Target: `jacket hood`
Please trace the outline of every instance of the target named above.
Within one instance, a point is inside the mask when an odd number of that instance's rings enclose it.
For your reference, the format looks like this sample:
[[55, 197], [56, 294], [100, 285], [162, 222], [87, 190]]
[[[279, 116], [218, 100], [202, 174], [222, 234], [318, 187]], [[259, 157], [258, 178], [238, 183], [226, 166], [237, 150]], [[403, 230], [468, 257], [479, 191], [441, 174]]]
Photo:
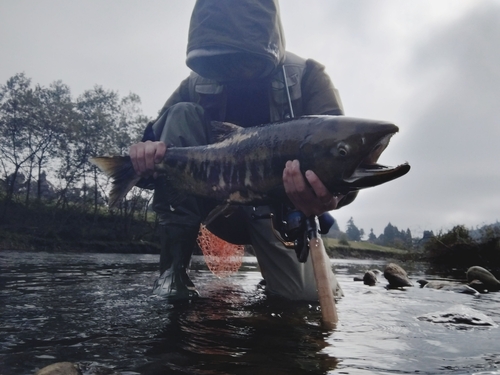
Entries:
[[196, 0], [190, 23], [186, 65], [194, 71], [204, 77], [222, 81], [260, 78], [270, 75], [284, 59], [285, 53], [285, 41], [280, 16], [278, 0]]

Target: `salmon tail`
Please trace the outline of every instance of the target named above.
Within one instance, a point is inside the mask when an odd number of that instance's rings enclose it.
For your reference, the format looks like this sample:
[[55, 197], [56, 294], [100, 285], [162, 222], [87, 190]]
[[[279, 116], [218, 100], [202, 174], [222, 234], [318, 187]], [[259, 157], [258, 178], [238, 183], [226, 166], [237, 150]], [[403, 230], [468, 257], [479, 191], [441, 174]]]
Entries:
[[129, 156], [109, 156], [105, 157], [94, 157], [89, 159], [90, 162], [98, 167], [103, 172], [112, 179], [112, 186], [109, 198], [109, 207], [111, 208], [116, 207], [119, 203], [140, 179], [140, 176], [136, 175], [131, 161]]

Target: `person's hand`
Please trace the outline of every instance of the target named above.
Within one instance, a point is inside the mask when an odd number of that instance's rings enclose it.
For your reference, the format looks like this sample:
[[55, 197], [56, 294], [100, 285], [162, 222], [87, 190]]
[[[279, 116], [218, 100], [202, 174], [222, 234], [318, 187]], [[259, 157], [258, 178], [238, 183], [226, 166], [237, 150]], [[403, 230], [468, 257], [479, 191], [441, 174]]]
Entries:
[[154, 165], [162, 160], [167, 149], [165, 143], [159, 142], [145, 141], [147, 142], [140, 142], [130, 146], [129, 153], [134, 169], [137, 175], [143, 177], [148, 177], [154, 174]]
[[300, 170], [300, 165], [298, 160], [294, 160], [286, 163], [283, 173], [283, 181], [286, 193], [294, 206], [308, 217], [314, 215], [319, 216], [328, 211], [336, 209], [340, 200], [344, 197], [343, 195], [333, 196], [324, 185], [313, 171], [309, 170], [305, 172], [305, 176], [310, 186], [306, 182]]

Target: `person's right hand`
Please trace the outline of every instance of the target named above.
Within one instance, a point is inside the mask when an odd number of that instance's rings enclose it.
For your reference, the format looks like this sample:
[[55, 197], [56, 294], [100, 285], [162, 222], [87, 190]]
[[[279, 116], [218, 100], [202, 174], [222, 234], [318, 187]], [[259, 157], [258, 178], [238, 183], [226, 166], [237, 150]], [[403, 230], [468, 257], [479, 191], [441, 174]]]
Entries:
[[154, 165], [162, 160], [167, 149], [165, 143], [157, 141], [148, 141], [144, 142], [140, 142], [132, 145], [129, 149], [129, 154], [135, 171], [138, 176], [147, 177], [154, 175]]

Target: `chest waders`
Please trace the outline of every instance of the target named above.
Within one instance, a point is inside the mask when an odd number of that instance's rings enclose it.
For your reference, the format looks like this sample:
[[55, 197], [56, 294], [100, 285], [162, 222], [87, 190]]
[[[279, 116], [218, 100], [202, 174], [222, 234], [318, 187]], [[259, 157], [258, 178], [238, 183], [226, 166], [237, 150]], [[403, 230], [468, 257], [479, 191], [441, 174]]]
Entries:
[[[159, 176], [155, 181], [155, 186], [153, 202], [153, 207], [159, 218], [159, 225], [161, 245], [160, 260], [160, 277], [155, 281], [153, 293], [165, 297], [170, 301], [190, 300], [199, 296], [187, 272], [198, 234], [200, 223], [204, 213], [205, 202], [194, 197], [189, 197], [180, 205], [173, 209], [166, 198], [168, 194], [165, 176]], [[206, 130], [207, 122], [202, 108], [194, 103], [179, 103], [168, 109], [165, 113], [153, 126], [156, 139], [163, 142], [168, 146], [184, 147], [192, 145], [207, 144], [209, 140]]]

